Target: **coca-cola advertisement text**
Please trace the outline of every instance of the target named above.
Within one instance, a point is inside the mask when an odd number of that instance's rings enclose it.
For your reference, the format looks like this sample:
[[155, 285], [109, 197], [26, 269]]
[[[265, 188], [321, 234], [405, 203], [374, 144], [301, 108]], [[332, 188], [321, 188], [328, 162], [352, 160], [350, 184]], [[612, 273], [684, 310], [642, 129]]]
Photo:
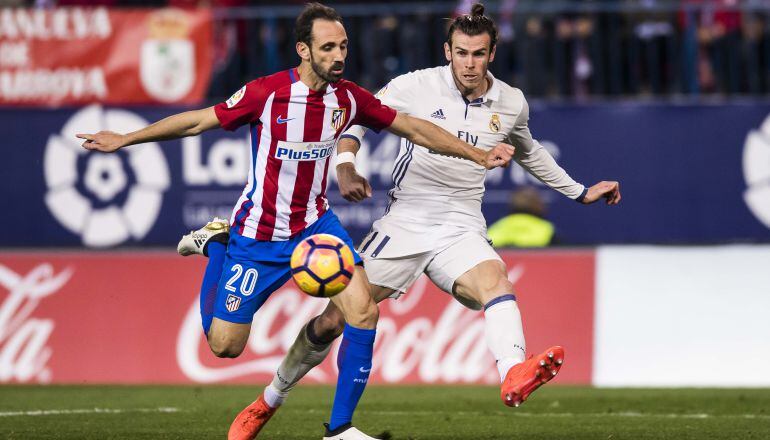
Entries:
[[[0, 258], [0, 383], [267, 383], [304, 323], [324, 309], [327, 300], [305, 296], [291, 281], [274, 293], [255, 316], [247, 350], [237, 359], [217, 359], [209, 350], [202, 333], [198, 308], [198, 290], [206, 260], [198, 257], [183, 258], [167, 252], [76, 253], [10, 252]], [[495, 383], [499, 381], [493, 359], [484, 342], [484, 313], [467, 309], [422, 277], [400, 299], [382, 302], [371, 381], [375, 383]], [[557, 380], [561, 383], [591, 383], [594, 294], [594, 251], [533, 251], [503, 253], [523, 316], [528, 351], [533, 353], [555, 344], [565, 345], [567, 361]], [[305, 381], [333, 384], [336, 380], [336, 345], [328, 359], [309, 374]]]

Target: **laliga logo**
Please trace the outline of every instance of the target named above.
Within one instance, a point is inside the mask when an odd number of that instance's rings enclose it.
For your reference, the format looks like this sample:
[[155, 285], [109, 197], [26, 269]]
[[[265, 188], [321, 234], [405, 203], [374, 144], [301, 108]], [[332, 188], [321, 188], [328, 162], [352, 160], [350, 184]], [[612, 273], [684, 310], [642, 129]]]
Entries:
[[743, 153], [743, 168], [745, 181], [748, 187], [744, 193], [744, 200], [754, 216], [770, 229], [770, 116], [763, 123], [759, 130], [753, 130], [747, 135]]
[[91, 247], [106, 247], [120, 244], [131, 238], [138, 240], [143, 238], [155, 223], [162, 204], [162, 194], [170, 185], [169, 170], [164, 156], [156, 142], [132, 147], [120, 153], [91, 153], [81, 147], [74, 133], [89, 132], [93, 133], [103, 130], [122, 132], [135, 131], [147, 125], [146, 121], [131, 112], [120, 110], [103, 110], [98, 104], [85, 108], [74, 114], [65, 124], [60, 133], [49, 136], [44, 159], [44, 172], [48, 190], [45, 201], [50, 211], [63, 227], [81, 236], [84, 245]]

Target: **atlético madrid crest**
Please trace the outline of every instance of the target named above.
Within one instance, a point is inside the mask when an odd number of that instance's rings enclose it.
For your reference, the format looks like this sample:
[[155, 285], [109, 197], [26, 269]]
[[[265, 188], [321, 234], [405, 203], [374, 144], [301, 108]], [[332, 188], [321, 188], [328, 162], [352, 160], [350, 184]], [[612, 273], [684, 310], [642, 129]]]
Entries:
[[237, 296], [230, 294], [229, 294], [226, 300], [226, 308], [230, 313], [237, 311], [239, 307], [241, 302], [241, 298]]
[[339, 130], [345, 124], [346, 116], [346, 109], [342, 108], [339, 108], [332, 111], [331, 121], [331, 125], [334, 130]]

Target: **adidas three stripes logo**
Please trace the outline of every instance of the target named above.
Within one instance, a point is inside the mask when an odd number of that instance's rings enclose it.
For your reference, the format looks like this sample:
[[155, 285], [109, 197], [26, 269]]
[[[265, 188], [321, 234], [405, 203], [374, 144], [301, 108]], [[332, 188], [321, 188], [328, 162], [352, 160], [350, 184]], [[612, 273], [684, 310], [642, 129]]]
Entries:
[[444, 116], [443, 109], [438, 109], [438, 110], [434, 112], [429, 116], [433, 118], [445, 120], [447, 118]]

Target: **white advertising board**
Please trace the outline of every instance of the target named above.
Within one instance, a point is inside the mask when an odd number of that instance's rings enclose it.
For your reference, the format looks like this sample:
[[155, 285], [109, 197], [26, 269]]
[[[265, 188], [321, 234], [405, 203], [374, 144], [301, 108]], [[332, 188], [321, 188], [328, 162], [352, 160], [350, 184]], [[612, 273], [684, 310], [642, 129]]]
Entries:
[[770, 246], [718, 246], [687, 248], [656, 246], [610, 247], [601, 247], [597, 253], [593, 381], [597, 386], [770, 386]]

